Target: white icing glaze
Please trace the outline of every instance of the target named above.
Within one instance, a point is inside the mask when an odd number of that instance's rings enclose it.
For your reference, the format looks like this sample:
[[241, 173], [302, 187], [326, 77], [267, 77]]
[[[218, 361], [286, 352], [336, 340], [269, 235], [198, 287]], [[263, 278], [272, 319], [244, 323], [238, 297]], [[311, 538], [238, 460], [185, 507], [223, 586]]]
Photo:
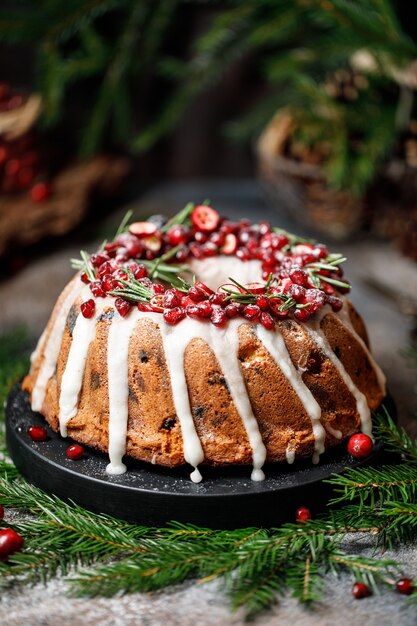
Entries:
[[109, 443], [108, 450], [110, 462], [105, 470], [112, 475], [118, 475], [127, 471], [122, 459], [126, 451], [126, 445], [128, 418], [128, 399], [129, 395], [128, 378], [128, 355], [131, 335], [140, 317], [140, 312], [136, 308], [131, 310], [127, 317], [123, 319], [116, 311], [110, 326], [108, 336], [107, 358], [109, 405]]
[[365, 396], [357, 387], [354, 383], [340, 360], [333, 351], [324, 333], [320, 327], [321, 321], [327, 314], [332, 312], [328, 304], [325, 307], [305, 324], [304, 327], [312, 339], [337, 369], [343, 381], [352, 395], [356, 399], [357, 410], [361, 420], [361, 431], [370, 436], [372, 433], [372, 423], [370, 410]]
[[64, 291], [62, 295], [62, 299], [58, 304], [55, 319], [48, 338], [44, 347], [44, 357], [37, 376], [32, 393], [31, 404], [32, 411], [41, 411], [45, 396], [47, 384], [50, 378], [55, 374], [58, 357], [65, 328], [66, 320], [70, 309], [83, 287], [83, 285], [77, 275]]
[[295, 448], [294, 448], [292, 443], [291, 442], [287, 445], [286, 452], [286, 459], [288, 464], [293, 464], [295, 460]]
[[201, 281], [208, 285], [211, 289], [215, 290], [224, 283], [229, 283], [229, 277], [233, 277], [243, 284], [259, 281], [261, 276], [261, 262], [257, 260], [242, 261], [234, 256], [222, 255], [218, 257], [208, 257], [201, 260], [192, 258], [189, 262], [190, 269]]
[[325, 447], [325, 431], [321, 423], [321, 408], [309, 389], [305, 384], [300, 373], [295, 367], [288, 352], [284, 339], [277, 325], [274, 331], [266, 330], [260, 323], [256, 327], [256, 333], [262, 343], [276, 363], [298, 396], [312, 422], [312, 428], [315, 442], [313, 460], [314, 464], [318, 462], [320, 454], [324, 453]]
[[333, 313], [348, 329], [355, 339], [360, 345], [365, 353], [375, 373], [379, 385], [383, 391], [384, 395], [386, 394], [386, 378], [383, 372], [375, 360], [369, 349], [361, 337], [354, 328], [349, 314], [348, 301], [344, 296], [341, 296], [343, 303], [342, 309], [337, 313]]
[[232, 399], [241, 418], [246, 431], [252, 451], [253, 468], [252, 479], [256, 481], [265, 479], [262, 469], [266, 456], [266, 449], [262, 441], [257, 421], [252, 410], [238, 357], [239, 340], [238, 329], [243, 320], [231, 320], [225, 329], [218, 329], [212, 323], [186, 318], [173, 328], [164, 323], [158, 323], [163, 340], [166, 360], [170, 376], [174, 403], [182, 431], [185, 460], [195, 468], [190, 478], [195, 482], [199, 482], [202, 478], [196, 467], [204, 460], [204, 453], [196, 431], [190, 405], [184, 369], [184, 351], [193, 338], [199, 338], [206, 342], [214, 354], [220, 366]]
[[342, 439], [343, 433], [339, 430], [335, 429], [327, 423], [325, 423], [325, 428], [328, 433], [337, 439]]

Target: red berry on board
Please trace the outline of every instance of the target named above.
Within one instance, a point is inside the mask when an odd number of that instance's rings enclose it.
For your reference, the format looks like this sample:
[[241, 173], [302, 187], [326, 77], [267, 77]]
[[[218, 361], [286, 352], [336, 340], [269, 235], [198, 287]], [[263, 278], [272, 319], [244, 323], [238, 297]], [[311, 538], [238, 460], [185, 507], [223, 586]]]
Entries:
[[51, 188], [49, 184], [45, 182], [41, 182], [34, 184], [30, 191], [30, 196], [33, 201], [37, 203], [41, 203], [50, 197], [51, 193]]
[[81, 459], [84, 455], [84, 447], [78, 444], [72, 444], [67, 448], [66, 453], [67, 458], [71, 460], [77, 460]]
[[415, 587], [413, 583], [413, 580], [409, 578], [405, 578], [398, 580], [396, 583], [396, 588], [397, 592], [403, 595], [411, 595], [415, 589]]
[[93, 299], [89, 299], [81, 304], [81, 311], [82, 315], [86, 318], [90, 318], [94, 315], [95, 309], [95, 302]]
[[204, 205], [199, 205], [192, 210], [190, 217], [192, 223], [196, 230], [201, 231], [205, 233], [210, 233], [217, 229], [220, 222], [220, 217], [218, 213], [212, 207]]
[[369, 587], [365, 583], [359, 582], [355, 582], [352, 588], [352, 594], [356, 599], [360, 599], [371, 596], [371, 591]]
[[371, 454], [373, 447], [373, 442], [371, 438], [367, 435], [362, 433], [358, 433], [350, 437], [348, 444], [348, 452], [355, 458], [365, 458]]
[[4, 518], [4, 507], [0, 505], [0, 520], [3, 520]]
[[129, 232], [134, 235], [138, 237], [143, 237], [152, 235], [156, 233], [157, 229], [156, 225], [151, 222], [135, 222], [129, 225]]
[[38, 442], [43, 442], [47, 440], [48, 434], [46, 428], [42, 426], [35, 426], [33, 425], [29, 427], [27, 431], [29, 436], [33, 441]]
[[0, 530], [0, 561], [6, 561], [8, 557], [17, 552], [21, 550], [24, 544], [24, 541], [20, 534], [10, 528]]
[[304, 523], [311, 519], [311, 512], [309, 508], [305, 506], [302, 506], [297, 509], [295, 514], [295, 518], [298, 523]]

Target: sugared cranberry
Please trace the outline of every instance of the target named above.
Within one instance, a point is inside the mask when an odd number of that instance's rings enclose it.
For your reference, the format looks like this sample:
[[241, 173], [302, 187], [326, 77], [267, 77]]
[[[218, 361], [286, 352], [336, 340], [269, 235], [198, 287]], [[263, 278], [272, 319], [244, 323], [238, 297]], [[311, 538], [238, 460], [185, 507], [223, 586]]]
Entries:
[[138, 302], [137, 305], [137, 309], [142, 312], [152, 312], [152, 307], [148, 304], [140, 302]]
[[350, 437], [348, 444], [348, 452], [355, 458], [365, 458], [370, 455], [373, 449], [373, 442], [371, 438], [367, 435], [362, 433], [358, 433]]
[[43, 442], [47, 440], [48, 434], [46, 428], [42, 426], [37, 426], [33, 425], [29, 427], [27, 431], [29, 436], [33, 441], [38, 442]]
[[175, 325], [181, 321], [185, 316], [185, 312], [183, 308], [181, 307], [176, 307], [172, 309], [165, 309], [163, 313], [163, 316], [166, 322], [171, 325]]
[[199, 313], [199, 317], [203, 318], [207, 318], [210, 317], [212, 313], [213, 307], [209, 301], [202, 301], [196, 305], [198, 309]]
[[140, 240], [136, 237], [132, 237], [126, 241], [124, 245], [126, 250], [126, 253], [129, 258], [136, 258], [140, 257], [143, 251], [143, 246]]
[[306, 292], [306, 290], [301, 286], [297, 284], [292, 283], [287, 287], [285, 291], [287, 295], [294, 299], [296, 302], [300, 302], [304, 300]]
[[175, 255], [175, 259], [180, 262], [182, 262], [186, 260], [188, 258], [189, 254], [189, 247], [184, 245], [181, 249], [177, 251]]
[[212, 232], [217, 229], [220, 222], [220, 217], [218, 213], [212, 207], [204, 205], [199, 205], [194, 208], [190, 215], [191, 221], [196, 230], [208, 233]]
[[50, 197], [51, 193], [51, 188], [49, 184], [45, 182], [41, 182], [34, 184], [30, 191], [30, 195], [33, 202], [40, 203], [44, 201]]
[[300, 269], [295, 269], [291, 271], [289, 276], [293, 282], [299, 285], [304, 286], [308, 286], [309, 279], [308, 274], [304, 271]]
[[82, 315], [86, 318], [90, 318], [94, 315], [95, 309], [95, 302], [93, 299], [89, 299], [81, 304], [81, 311]]
[[251, 321], [255, 321], [260, 317], [261, 311], [259, 307], [257, 305], [253, 304], [248, 304], [243, 307], [243, 316], [247, 319]]
[[170, 245], [175, 246], [183, 244], [187, 242], [189, 238], [189, 229], [182, 225], [177, 225], [172, 228], [167, 234], [167, 239]]
[[131, 308], [131, 304], [122, 298], [116, 298], [115, 303], [115, 307], [119, 314], [123, 317], [125, 317], [129, 312]]
[[66, 453], [67, 458], [71, 460], [77, 460], [81, 459], [84, 455], [84, 447], [78, 444], [72, 444], [67, 448]]
[[226, 235], [223, 233], [219, 231], [212, 233], [209, 238], [209, 241], [220, 247], [224, 246], [226, 239]]
[[149, 236], [154, 234], [157, 230], [157, 226], [153, 223], [147, 221], [143, 222], [135, 222], [129, 225], [129, 232], [134, 235], [141, 238]]
[[229, 303], [225, 308], [225, 313], [229, 318], [233, 318], [239, 315], [240, 313], [240, 309], [239, 305], [234, 303]]
[[315, 257], [319, 259], [323, 259], [327, 257], [329, 254], [329, 252], [325, 245], [320, 244], [318, 244], [313, 248], [312, 253]]
[[227, 321], [227, 317], [225, 313], [221, 307], [216, 306], [213, 310], [211, 316], [210, 315], [210, 320], [215, 326], [219, 327], [223, 327]]
[[273, 317], [267, 312], [263, 311], [260, 316], [260, 323], [268, 330], [273, 330], [275, 327], [275, 323]]
[[117, 286], [116, 282], [114, 279], [112, 275], [104, 275], [102, 279], [102, 287], [105, 292], [109, 292], [114, 290]]
[[181, 305], [181, 299], [178, 293], [175, 289], [167, 289], [169, 290], [165, 291], [163, 300], [163, 304], [165, 308], [172, 308], [177, 307]]
[[197, 259], [203, 259], [204, 257], [200, 244], [196, 243], [191, 243], [189, 247], [189, 250], [192, 256]]
[[398, 580], [396, 583], [396, 591], [401, 594], [406, 595], [411, 595], [415, 589], [415, 587], [413, 583], [413, 580], [409, 578], [405, 578]]
[[207, 294], [206, 294], [195, 287], [191, 287], [188, 292], [188, 296], [192, 301], [196, 303], [201, 301], [204, 300], [207, 296]]
[[163, 294], [157, 294], [150, 298], [149, 304], [152, 310], [156, 312], [163, 312], [164, 310], [164, 298]]
[[207, 234], [204, 233], [200, 231], [196, 231], [194, 235], [194, 238], [197, 243], [202, 244], [206, 242], [208, 237]]
[[305, 506], [301, 506], [296, 510], [295, 514], [295, 518], [298, 523], [304, 523], [311, 519], [311, 512], [309, 508]]
[[89, 287], [95, 297], [105, 297], [105, 292], [103, 289], [101, 281], [95, 281], [91, 283], [90, 283]]
[[360, 599], [371, 596], [371, 591], [369, 587], [365, 583], [359, 582], [355, 582], [352, 588], [352, 593], [353, 597], [357, 599]]
[[307, 322], [309, 319], [311, 315], [308, 309], [309, 308], [298, 308], [294, 310], [294, 316], [298, 321], [303, 322]]
[[24, 544], [24, 541], [21, 535], [12, 529], [8, 528], [6, 529], [0, 530], [0, 561], [4, 562], [13, 554], [21, 550]]

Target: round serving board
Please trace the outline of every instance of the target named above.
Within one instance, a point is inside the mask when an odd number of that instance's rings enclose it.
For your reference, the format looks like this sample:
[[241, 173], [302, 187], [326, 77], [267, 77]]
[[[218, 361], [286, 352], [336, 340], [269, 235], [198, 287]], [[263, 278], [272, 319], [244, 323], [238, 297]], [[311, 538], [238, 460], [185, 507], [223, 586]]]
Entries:
[[[251, 526], [274, 526], [294, 519], [294, 512], [300, 505], [307, 505], [315, 514], [323, 509], [332, 494], [331, 487], [322, 481], [348, 467], [363, 465], [365, 461], [354, 461], [347, 453], [344, 445], [323, 455], [319, 465], [312, 465], [311, 461], [265, 466], [266, 479], [262, 482], [254, 482], [250, 480], [251, 467], [229, 469], [202, 467], [203, 481], [195, 485], [189, 478], [191, 468], [174, 469], [164, 468], [127, 459], [128, 472], [119, 476], [106, 475], [107, 456], [87, 447], [84, 458], [74, 461], [67, 459], [66, 450], [73, 440], [63, 438], [50, 429], [41, 415], [31, 411], [27, 394], [17, 386], [11, 391], [6, 409], [6, 430], [9, 452], [17, 468], [28, 481], [50, 493], [72, 501], [93, 511], [107, 514], [146, 525], [161, 526], [172, 520], [191, 523], [213, 528], [233, 528]], [[26, 432], [30, 425], [42, 425], [48, 427], [48, 440], [40, 443], [32, 441]], [[377, 444], [371, 456], [366, 459], [367, 464], [377, 462], [381, 456], [381, 445]]]

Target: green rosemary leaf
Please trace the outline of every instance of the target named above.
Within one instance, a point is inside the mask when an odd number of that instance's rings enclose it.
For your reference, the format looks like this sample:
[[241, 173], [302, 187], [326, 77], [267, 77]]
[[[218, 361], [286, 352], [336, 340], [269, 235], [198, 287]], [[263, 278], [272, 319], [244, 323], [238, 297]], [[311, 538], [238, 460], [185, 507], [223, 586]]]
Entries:
[[188, 203], [183, 209], [174, 216], [161, 228], [161, 232], [164, 233], [168, 232], [174, 225], [183, 225], [188, 223], [190, 215], [195, 206], [194, 203]]
[[[131, 219], [133, 214], [133, 210], [129, 209], [126, 213], [117, 229], [115, 234], [113, 240], [115, 240], [123, 233], [127, 230], [127, 226], [129, 223]], [[101, 246], [104, 247], [104, 245]]]
[[345, 288], [350, 288], [350, 286], [348, 283], [332, 278], [325, 276], [320, 275], [320, 280], [328, 283], [335, 286]]

